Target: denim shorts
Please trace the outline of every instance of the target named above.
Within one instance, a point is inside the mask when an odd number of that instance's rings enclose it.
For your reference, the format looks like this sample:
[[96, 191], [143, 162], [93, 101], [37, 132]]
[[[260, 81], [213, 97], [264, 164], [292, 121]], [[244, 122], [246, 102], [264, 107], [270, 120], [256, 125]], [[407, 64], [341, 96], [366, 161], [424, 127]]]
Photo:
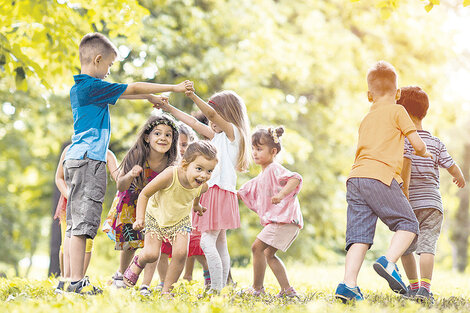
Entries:
[[369, 178], [360, 178], [352, 177], [347, 182], [347, 194], [346, 196], [348, 205], [347, 212], [346, 251], [353, 243], [364, 243], [372, 246], [378, 217], [388, 226], [391, 231], [403, 230], [418, 234], [419, 230], [417, 219], [406, 197], [403, 193], [397, 181], [393, 179], [390, 187], [378, 180]]
[[103, 200], [105, 195], [107, 179], [106, 172], [106, 163], [104, 162], [90, 159], [86, 157], [81, 160], [66, 160], [63, 165], [64, 169], [64, 175], [68, 190], [68, 198], [66, 212], [66, 221], [67, 225], [66, 232], [66, 237], [77, 236], [85, 236], [93, 239], [96, 235], [100, 224]]

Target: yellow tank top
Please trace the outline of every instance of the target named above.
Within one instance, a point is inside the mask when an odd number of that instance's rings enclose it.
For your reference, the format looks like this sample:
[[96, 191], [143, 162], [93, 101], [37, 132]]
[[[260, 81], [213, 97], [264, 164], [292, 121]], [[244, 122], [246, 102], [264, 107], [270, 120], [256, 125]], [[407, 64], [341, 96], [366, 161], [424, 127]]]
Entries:
[[191, 215], [193, 200], [201, 194], [202, 186], [192, 189], [188, 189], [182, 186], [178, 178], [177, 168], [176, 165], [173, 169], [173, 179], [171, 184], [168, 188], [157, 191], [149, 200], [147, 206], [147, 211], [157, 222], [160, 227], [167, 227], [175, 225], [184, 218]]

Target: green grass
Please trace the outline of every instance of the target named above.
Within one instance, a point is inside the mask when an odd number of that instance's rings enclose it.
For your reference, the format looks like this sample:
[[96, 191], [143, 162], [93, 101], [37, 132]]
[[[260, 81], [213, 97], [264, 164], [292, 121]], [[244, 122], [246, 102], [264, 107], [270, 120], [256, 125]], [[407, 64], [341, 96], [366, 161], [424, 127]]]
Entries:
[[220, 296], [200, 299], [198, 297], [203, 291], [202, 275], [200, 269], [195, 270], [194, 276], [197, 280], [190, 282], [180, 281], [175, 288], [175, 297], [171, 299], [162, 298], [156, 291], [149, 297], [141, 297], [136, 289], [116, 290], [107, 286], [107, 281], [112, 272], [105, 276], [92, 273], [91, 282], [104, 288], [103, 296], [81, 296], [73, 294], [55, 295], [53, 291], [57, 281], [56, 279], [41, 280], [28, 280], [19, 278], [9, 279], [0, 279], [0, 312], [16, 312], [20, 313], [43, 312], [88, 312], [92, 313], [117, 312], [220, 312], [353, 312], [470, 312], [470, 277], [446, 271], [437, 271], [433, 280], [433, 290], [437, 302], [431, 307], [402, 299], [388, 289], [388, 284], [373, 271], [370, 264], [364, 265], [359, 278], [360, 286], [366, 299], [362, 302], [354, 305], [344, 305], [334, 299], [333, 294], [336, 285], [342, 278], [344, 268], [321, 265], [308, 266], [296, 264], [288, 264], [288, 272], [292, 283], [302, 295], [300, 300], [275, 299], [279, 289], [274, 277], [268, 270], [265, 283], [268, 295], [258, 298], [236, 295], [239, 290], [250, 285], [251, 277], [251, 268], [233, 268], [233, 275], [238, 284], [237, 289], [225, 288]]

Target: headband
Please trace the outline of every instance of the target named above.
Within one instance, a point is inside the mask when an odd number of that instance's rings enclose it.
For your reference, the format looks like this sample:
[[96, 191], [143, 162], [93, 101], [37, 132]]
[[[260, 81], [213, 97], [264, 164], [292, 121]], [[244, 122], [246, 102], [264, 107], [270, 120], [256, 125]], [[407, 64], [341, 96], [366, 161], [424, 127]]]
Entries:
[[169, 126], [174, 130], [177, 131], [177, 127], [176, 126], [172, 121], [164, 119], [159, 119], [153, 122], [148, 125], [145, 132], [147, 133], [149, 132], [155, 127], [161, 124], [163, 124]]

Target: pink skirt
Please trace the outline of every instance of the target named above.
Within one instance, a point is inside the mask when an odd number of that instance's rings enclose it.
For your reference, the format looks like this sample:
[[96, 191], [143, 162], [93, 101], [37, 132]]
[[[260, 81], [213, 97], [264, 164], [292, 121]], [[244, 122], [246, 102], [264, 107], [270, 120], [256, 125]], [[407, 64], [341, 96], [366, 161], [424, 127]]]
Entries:
[[193, 221], [193, 227], [195, 227], [197, 231], [204, 232], [214, 230], [220, 230], [235, 229], [240, 227], [240, 219], [238, 201], [236, 194], [232, 192], [220, 189], [216, 184], [208, 189], [209, 190], [202, 195], [200, 201], [201, 206], [206, 207], [207, 211], [201, 216], [196, 216]]

